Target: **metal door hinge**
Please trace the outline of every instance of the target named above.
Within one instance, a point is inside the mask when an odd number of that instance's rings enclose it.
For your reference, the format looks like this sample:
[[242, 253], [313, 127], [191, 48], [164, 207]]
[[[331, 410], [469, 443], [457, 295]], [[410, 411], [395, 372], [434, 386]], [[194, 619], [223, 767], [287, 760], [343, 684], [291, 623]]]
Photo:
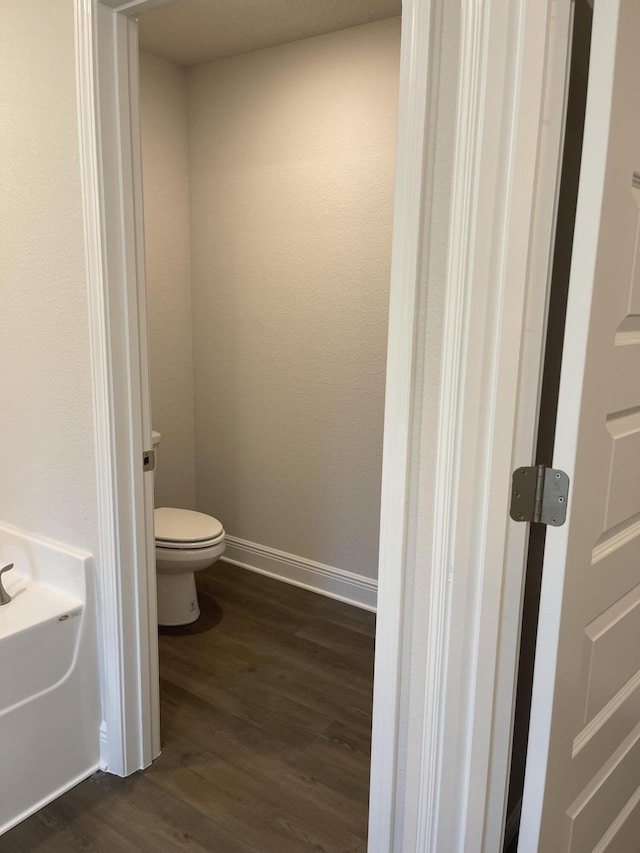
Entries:
[[510, 513], [511, 518], [517, 521], [533, 522], [557, 526], [563, 525], [566, 519], [569, 484], [569, 477], [565, 472], [542, 465], [517, 468], [513, 474]]
[[143, 472], [152, 471], [155, 469], [155, 452], [152, 450], [143, 451]]

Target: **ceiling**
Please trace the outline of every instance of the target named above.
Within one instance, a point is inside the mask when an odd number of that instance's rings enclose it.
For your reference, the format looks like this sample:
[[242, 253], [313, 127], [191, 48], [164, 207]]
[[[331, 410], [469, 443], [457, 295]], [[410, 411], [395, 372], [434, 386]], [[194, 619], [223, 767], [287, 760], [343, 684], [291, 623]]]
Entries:
[[172, 0], [141, 15], [139, 24], [140, 48], [176, 63], [187, 66], [249, 52], [359, 25], [401, 14], [401, 0]]

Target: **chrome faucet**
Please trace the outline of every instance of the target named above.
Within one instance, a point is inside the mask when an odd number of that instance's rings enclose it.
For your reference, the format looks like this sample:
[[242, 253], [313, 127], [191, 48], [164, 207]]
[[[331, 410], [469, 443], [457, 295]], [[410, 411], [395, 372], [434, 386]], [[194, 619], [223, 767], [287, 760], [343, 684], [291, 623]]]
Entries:
[[2, 575], [13, 568], [14, 564], [12, 563], [3, 567], [0, 571], [0, 606], [7, 604], [11, 601], [11, 597], [4, 588], [2, 581]]

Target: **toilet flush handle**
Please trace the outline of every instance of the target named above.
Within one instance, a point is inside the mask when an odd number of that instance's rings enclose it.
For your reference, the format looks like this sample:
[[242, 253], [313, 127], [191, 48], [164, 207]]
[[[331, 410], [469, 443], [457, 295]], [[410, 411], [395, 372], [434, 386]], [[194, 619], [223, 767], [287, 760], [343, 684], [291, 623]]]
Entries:
[[6, 591], [3, 585], [2, 580], [2, 575], [13, 568], [14, 564], [12, 563], [3, 567], [0, 571], [0, 606], [7, 604], [11, 601], [11, 597]]

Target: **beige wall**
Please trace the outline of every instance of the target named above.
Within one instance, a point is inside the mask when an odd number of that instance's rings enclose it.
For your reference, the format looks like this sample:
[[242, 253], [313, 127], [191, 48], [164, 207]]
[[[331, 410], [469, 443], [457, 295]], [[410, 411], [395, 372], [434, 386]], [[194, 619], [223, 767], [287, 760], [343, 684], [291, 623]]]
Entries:
[[171, 63], [146, 53], [140, 53], [141, 120], [143, 165], [148, 320], [153, 428], [161, 431], [162, 439], [155, 489], [156, 505], [195, 508], [194, 423], [188, 171], [187, 106], [186, 70]]
[[65, 0], [2, 0], [0, 7], [0, 281], [0, 397], [3, 401], [0, 416], [0, 520], [78, 546], [95, 550], [97, 539], [94, 445], [82, 207], [76, 105], [73, 4]]
[[221, 518], [229, 534], [374, 578], [377, 570], [384, 383], [398, 79], [400, 19], [392, 19], [188, 69], [189, 111], [197, 508]]

